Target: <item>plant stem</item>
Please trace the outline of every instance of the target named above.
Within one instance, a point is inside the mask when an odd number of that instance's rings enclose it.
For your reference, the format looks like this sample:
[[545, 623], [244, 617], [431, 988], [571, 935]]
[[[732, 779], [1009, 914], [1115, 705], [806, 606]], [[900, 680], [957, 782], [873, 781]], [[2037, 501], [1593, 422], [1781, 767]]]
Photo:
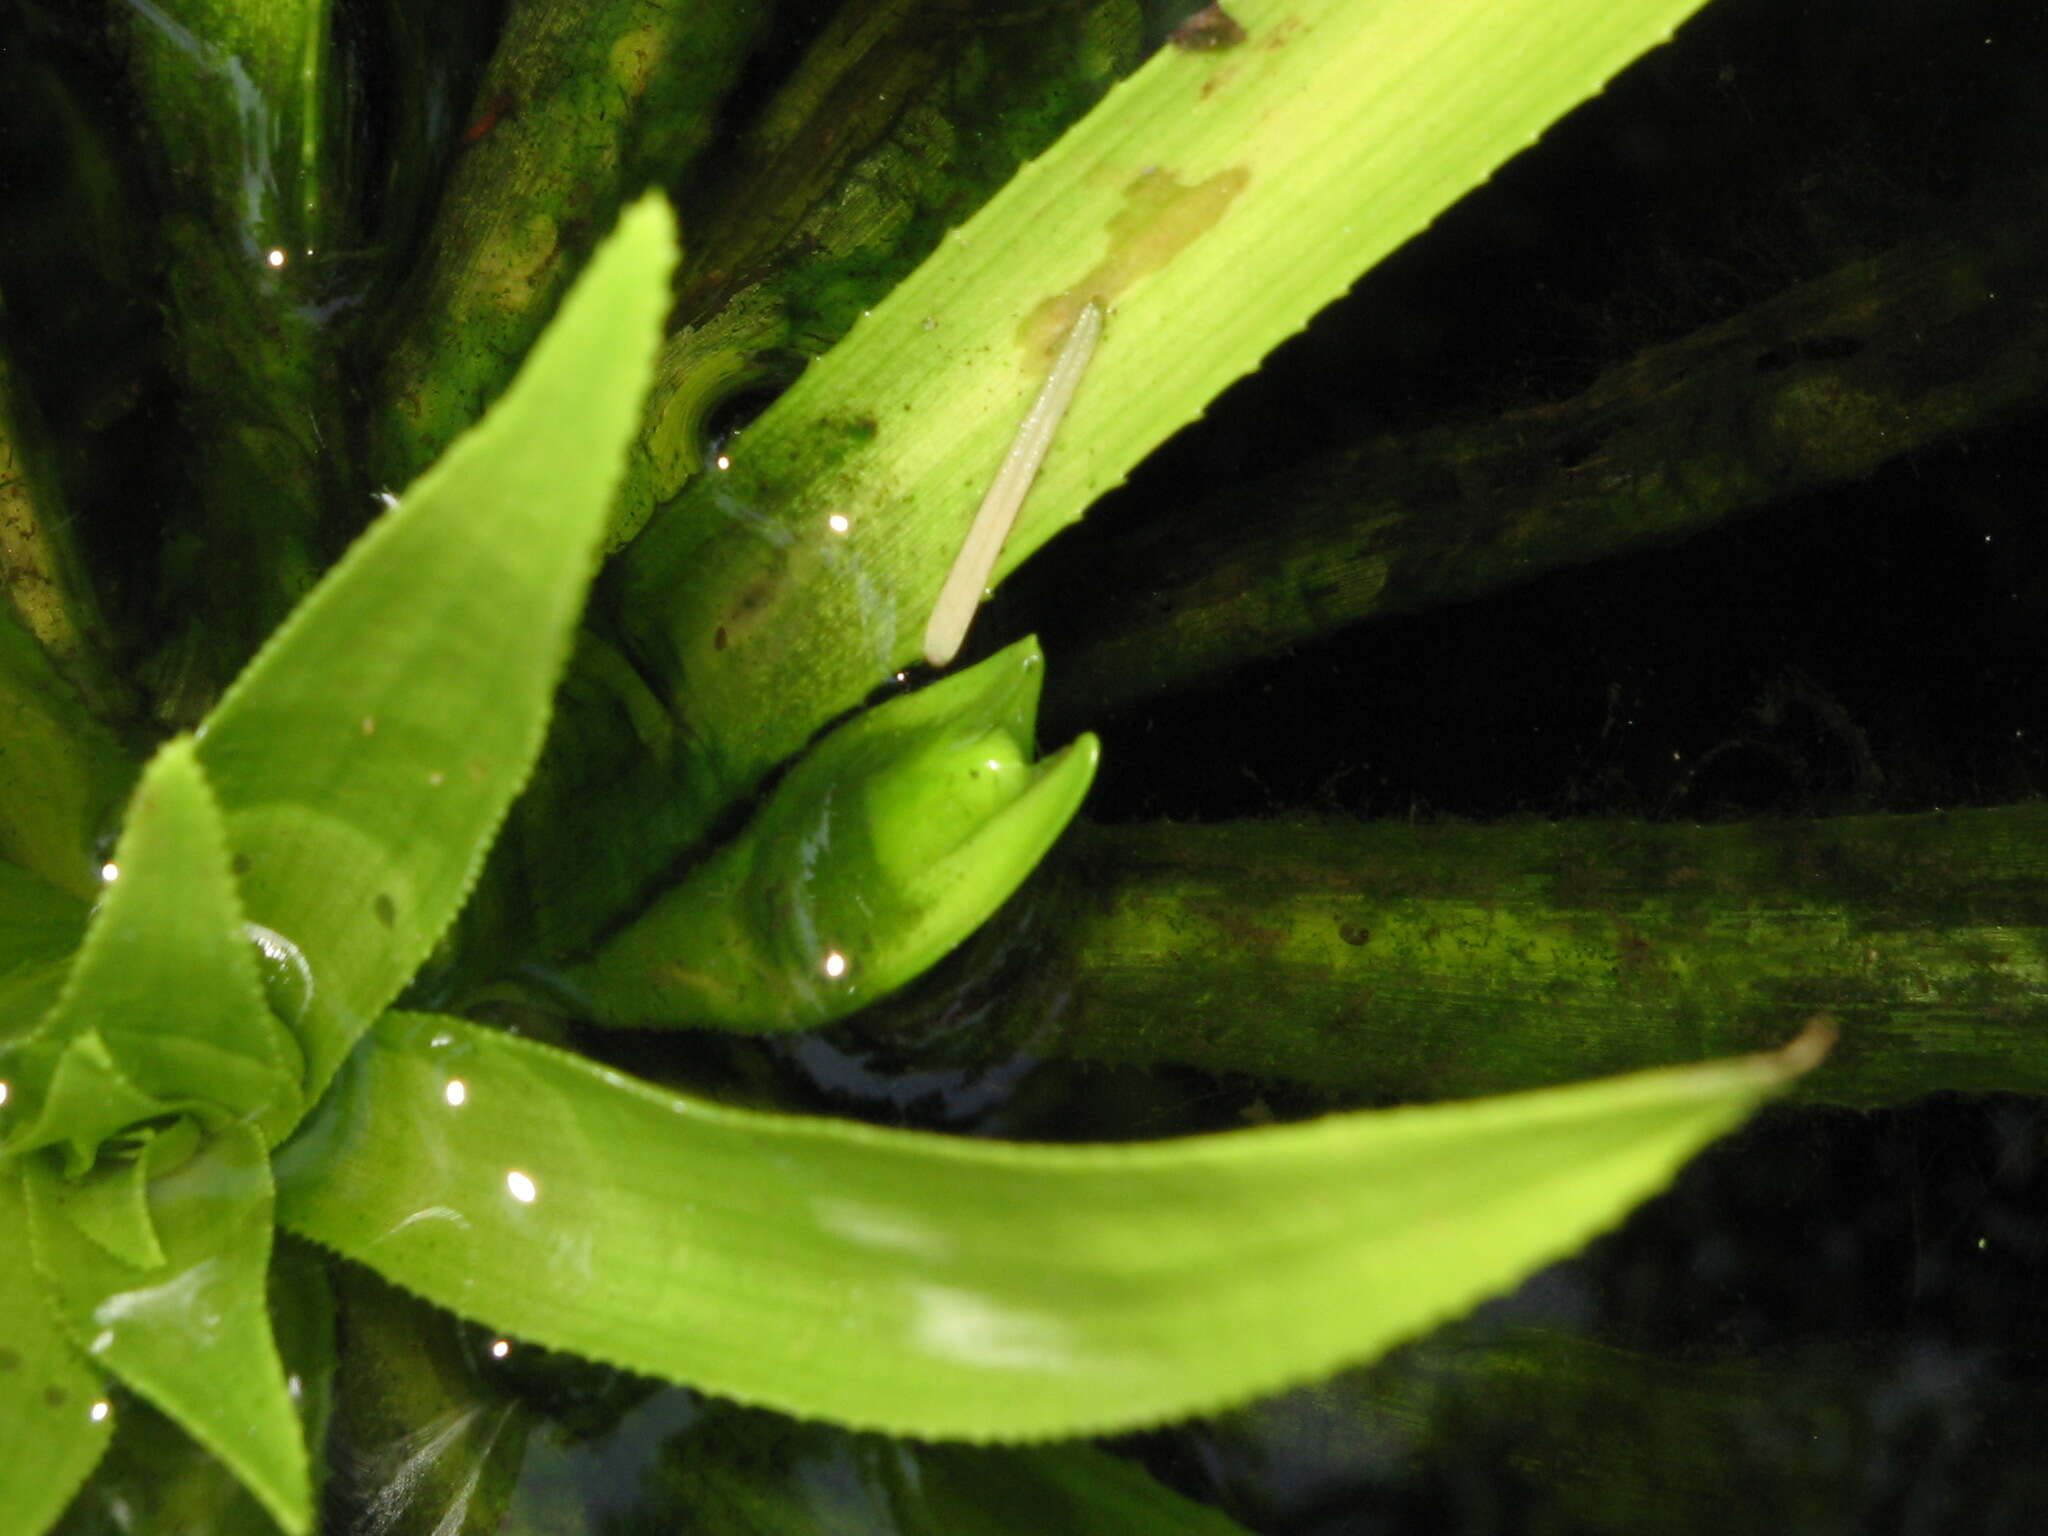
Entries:
[[[1859, 1106], [1906, 1101], [1931, 1091], [2048, 1092], [2048, 803], [1990, 809], [1703, 827], [1620, 821], [1431, 826], [1320, 821], [1094, 827], [1072, 840], [1022, 972], [996, 981], [983, 1024], [992, 1050], [1145, 1065], [1168, 1063], [1307, 1086], [1331, 1102], [1434, 1100], [1486, 1095], [1775, 1046], [1824, 1013], [1842, 1030], [1831, 1061], [1792, 1090], [1804, 1098]], [[893, 1035], [915, 1035], [922, 1021], [911, 1006], [883, 1007], [867, 1027]]]
[[191, 723], [304, 592], [333, 552], [333, 530], [324, 529], [341, 445], [332, 345], [318, 308], [327, 295], [323, 264], [342, 225], [343, 184], [328, 0], [161, 0], [117, 9], [130, 52], [130, 77], [161, 161], [153, 167], [162, 206], [172, 334], [192, 449], [190, 500], [168, 543], [157, 606], [171, 636], [149, 665], [159, 715]]
[[469, 118], [449, 150], [456, 158], [422, 263], [399, 296], [374, 397], [371, 462], [380, 483], [397, 490], [408, 483], [501, 392], [598, 239], [610, 228], [626, 198], [649, 183], [672, 184], [708, 144], [717, 110], [774, 9], [746, 0], [684, 5], [653, 0], [514, 0]]

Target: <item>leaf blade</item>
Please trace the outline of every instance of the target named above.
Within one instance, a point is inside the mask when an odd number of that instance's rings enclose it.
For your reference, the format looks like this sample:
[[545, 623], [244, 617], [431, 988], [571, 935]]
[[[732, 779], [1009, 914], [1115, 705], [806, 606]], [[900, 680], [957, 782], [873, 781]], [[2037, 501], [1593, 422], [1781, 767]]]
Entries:
[[[1101, 1149], [979, 1142], [723, 1108], [663, 1092], [565, 1054], [448, 1017], [392, 1014], [381, 1020], [334, 1097], [279, 1158], [281, 1221], [451, 1308], [528, 1339], [804, 1416], [928, 1438], [1030, 1439], [1127, 1428], [1245, 1400], [1370, 1356], [1577, 1245], [1659, 1186], [1685, 1157], [1814, 1060], [1812, 1047], [1468, 1104], [1332, 1117], [1305, 1125]], [[387, 1153], [402, 1144], [415, 1154], [396, 1177]]]
[[0, 1485], [8, 1494], [0, 1503], [0, 1536], [40, 1536], [55, 1520], [105, 1453], [114, 1428], [109, 1414], [92, 1410], [103, 1398], [104, 1380], [57, 1327], [33, 1267], [18, 1257], [26, 1249], [28, 1216], [22, 1178], [14, 1168], [0, 1169], [0, 1240], [11, 1257], [0, 1265], [0, 1421], [8, 1431], [0, 1436]]
[[506, 394], [335, 567], [251, 663], [201, 729], [199, 753], [224, 806], [249, 914], [303, 952], [317, 984], [307, 1085], [315, 1095], [359, 1033], [410, 978], [461, 907], [507, 808], [531, 772], [649, 374], [674, 250], [673, 217], [657, 196], [630, 209], [596, 255]]
[[168, 1261], [156, 1270], [137, 1270], [94, 1245], [61, 1214], [61, 1181], [47, 1157], [23, 1159], [35, 1269], [66, 1330], [84, 1352], [169, 1416], [228, 1467], [288, 1532], [310, 1530], [313, 1500], [306, 1448], [271, 1330], [266, 1290], [275, 1203], [267, 1149], [257, 1129], [233, 1124], [213, 1133], [183, 1165], [156, 1173], [147, 1186], [151, 1219]]
[[691, 731], [716, 748], [719, 775], [707, 794], [732, 798], [910, 659], [975, 506], [1071, 324], [1091, 300], [1109, 309], [1100, 346], [995, 570], [1000, 580], [1332, 300], [1698, 7], [1700, 0], [1398, 0], [1383, 4], [1301, 6], [1289, 0], [1244, 0], [1228, 8], [1250, 35], [1243, 45], [1203, 54], [1164, 48], [990, 200], [749, 427], [727, 470], [693, 480], [620, 558], [615, 581], [627, 647]]
[[25, 1072], [24, 1122], [6, 1141], [10, 1153], [68, 1143], [73, 1173], [82, 1173], [102, 1141], [154, 1116], [199, 1110], [212, 1119], [261, 1120], [273, 1142], [296, 1121], [301, 1105], [299, 1052], [265, 1002], [231, 876], [221, 814], [203, 777], [189, 737], [168, 742], [143, 771], [116, 853], [117, 877], [92, 916], [57, 1003], [33, 1033], [0, 1059]]

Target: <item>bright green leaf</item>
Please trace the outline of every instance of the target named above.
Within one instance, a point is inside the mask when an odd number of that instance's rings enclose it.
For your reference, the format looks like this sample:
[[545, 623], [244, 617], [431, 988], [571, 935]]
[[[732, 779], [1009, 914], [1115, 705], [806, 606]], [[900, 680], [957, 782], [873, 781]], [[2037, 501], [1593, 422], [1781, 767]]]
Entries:
[[0, 1168], [0, 1426], [0, 1491], [0, 1536], [37, 1536], [52, 1523], [104, 1453], [113, 1429], [99, 1372], [89, 1365], [60, 1330], [26, 1256], [28, 1220], [21, 1172], [12, 1167]]
[[522, 1338], [804, 1416], [918, 1436], [1020, 1440], [1134, 1427], [1242, 1401], [1366, 1358], [1495, 1292], [1609, 1225], [1825, 1048], [1809, 1038], [1782, 1052], [1469, 1103], [1344, 1115], [1297, 1125], [1110, 1148], [1003, 1144], [730, 1109], [662, 1091], [567, 1054], [450, 1017], [393, 1013], [381, 1021], [327, 1101], [279, 1156], [280, 1220], [441, 1304]]
[[[63, 1536], [276, 1536], [276, 1522], [221, 1462], [196, 1450], [188, 1434], [142, 1399], [124, 1395], [115, 1405], [117, 1428], [110, 1450], [55, 1529]], [[334, 1319], [326, 1272], [332, 1264], [320, 1251], [284, 1238], [272, 1253], [269, 1293], [277, 1343], [317, 1474], [326, 1428], [326, 1398], [334, 1361]]]
[[312, 1494], [304, 1442], [271, 1331], [265, 1293], [272, 1232], [273, 1194], [266, 1146], [253, 1127], [232, 1124], [210, 1134], [197, 1152], [175, 1168], [152, 1167], [148, 1187], [151, 1220], [167, 1258], [159, 1269], [141, 1271], [111, 1257], [63, 1219], [61, 1178], [46, 1158], [23, 1158], [35, 1267], [73, 1344], [176, 1421], [229, 1468], [288, 1532], [311, 1528]]
[[505, 812], [532, 769], [650, 371], [674, 253], [673, 216], [657, 197], [631, 208], [597, 253], [505, 396], [339, 562], [238, 679], [200, 731], [199, 755], [222, 800], [248, 914], [303, 956], [314, 983], [306, 1019], [309, 1090], [316, 1094], [362, 1029], [405, 985], [460, 908]]
[[6, 1142], [11, 1154], [63, 1143], [73, 1176], [84, 1172], [101, 1144], [148, 1119], [192, 1111], [209, 1121], [261, 1121], [273, 1141], [299, 1117], [301, 1055], [266, 1003], [230, 876], [221, 817], [197, 765], [190, 739], [169, 742], [145, 769], [114, 857], [121, 874], [107, 887], [55, 1008], [35, 1033], [0, 1061], [20, 1092], [13, 1108], [23, 1121]]
[[[147, 1184], [153, 1166], [169, 1152], [144, 1155], [142, 1141], [119, 1156], [102, 1156], [95, 1165], [52, 1183], [52, 1217], [64, 1221], [132, 1269], [153, 1269], [167, 1262], [148, 1213]], [[187, 1138], [198, 1135], [191, 1120], [175, 1123]], [[183, 1149], [188, 1156], [194, 1145], [188, 1139]], [[146, 1131], [142, 1140], [154, 1138]]]
[[1699, 0], [1385, 0], [1375, 3], [1232, 0], [1247, 40], [1210, 53], [1165, 47], [986, 204], [747, 429], [724, 472], [692, 481], [620, 557], [616, 586], [631, 653], [697, 739], [711, 745], [726, 796], [736, 795], [914, 656], [935, 598], [985, 491], [1074, 319], [1091, 299], [1107, 309], [1101, 341], [996, 568], [1004, 576], [1347, 288], [1698, 7]]
[[829, 735], [790, 772], [738, 838], [689, 873], [586, 964], [563, 975], [576, 1007], [601, 1022], [617, 1025], [705, 1025], [750, 1030], [805, 1029], [845, 1016], [919, 975], [983, 923], [1036, 866], [1077, 810], [1093, 775], [1099, 752], [1092, 734], [1033, 767], [1029, 758], [1044, 662], [1035, 641], [1025, 639], [969, 670], [871, 709]]

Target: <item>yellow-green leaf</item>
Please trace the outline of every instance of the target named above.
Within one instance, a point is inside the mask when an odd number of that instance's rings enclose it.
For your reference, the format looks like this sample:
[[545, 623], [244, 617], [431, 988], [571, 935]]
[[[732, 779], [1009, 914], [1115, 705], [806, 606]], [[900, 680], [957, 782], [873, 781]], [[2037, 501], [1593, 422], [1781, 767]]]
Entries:
[[1469, 1103], [1341, 1115], [1296, 1125], [1109, 1148], [996, 1143], [732, 1109], [665, 1092], [584, 1060], [450, 1017], [393, 1013], [380, 1021], [318, 1112], [279, 1154], [280, 1221], [439, 1303], [518, 1337], [800, 1415], [928, 1438], [1027, 1439], [1124, 1429], [1233, 1404], [1358, 1362], [1499, 1290], [1609, 1225], [1825, 1048], [1807, 1037], [1786, 1051]]

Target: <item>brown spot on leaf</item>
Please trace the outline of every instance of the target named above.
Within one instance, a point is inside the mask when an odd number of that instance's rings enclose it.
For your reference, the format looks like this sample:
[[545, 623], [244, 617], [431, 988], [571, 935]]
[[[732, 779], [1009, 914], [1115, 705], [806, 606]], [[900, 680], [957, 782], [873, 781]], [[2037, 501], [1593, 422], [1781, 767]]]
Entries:
[[1050, 360], [1085, 305], [1093, 299], [1108, 309], [1131, 284], [1169, 265], [1181, 252], [1216, 225], [1252, 178], [1248, 166], [1230, 166], [1191, 186], [1180, 181], [1171, 170], [1156, 165], [1141, 172], [1125, 187], [1123, 206], [1107, 221], [1108, 247], [1101, 259], [1072, 287], [1042, 301], [1023, 319], [1017, 339], [1030, 355]]
[[1221, 4], [1210, 4], [1191, 14], [1169, 34], [1168, 40], [1174, 47], [1187, 51], [1215, 51], [1234, 47], [1245, 41], [1247, 35], [1243, 27], [1225, 12]]

